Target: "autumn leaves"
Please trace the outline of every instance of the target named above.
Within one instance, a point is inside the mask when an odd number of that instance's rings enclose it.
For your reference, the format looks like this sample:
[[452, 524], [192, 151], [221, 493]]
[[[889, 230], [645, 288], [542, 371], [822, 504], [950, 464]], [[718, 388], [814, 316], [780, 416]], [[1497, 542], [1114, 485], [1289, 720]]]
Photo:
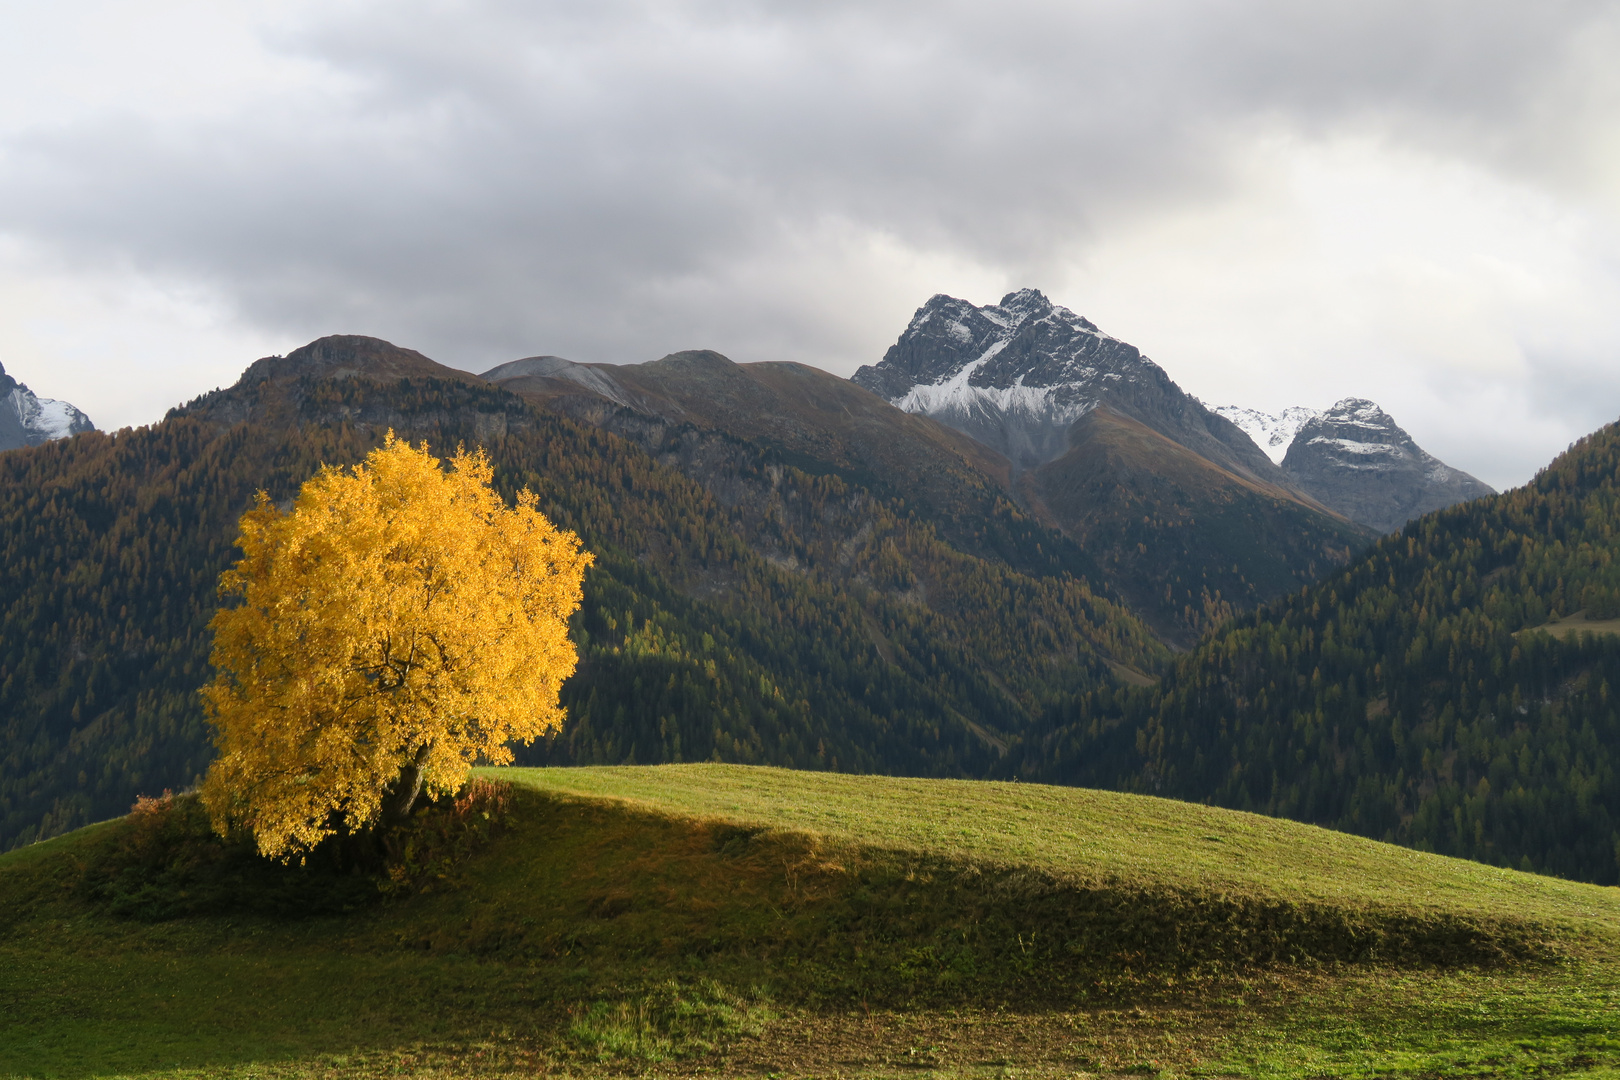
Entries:
[[202, 691], [220, 752], [205, 781], [202, 797], [218, 830], [250, 830], [265, 856], [297, 858], [334, 833], [354, 833], [406, 817], [422, 794], [446, 794], [462, 786], [474, 761], [510, 762], [509, 742], [532, 739], [561, 727], [558, 691], [577, 663], [566, 621], [580, 603], [583, 572], [592, 560], [573, 533], [552, 526], [525, 489], [510, 508], [491, 487], [492, 469], [484, 452], [459, 450], [446, 464], [390, 434], [384, 445], [348, 471], [328, 465], [304, 484], [290, 512], [282, 513], [263, 495], [242, 519], [238, 544], [245, 556], [220, 578], [223, 606], [213, 620], [215, 677]]

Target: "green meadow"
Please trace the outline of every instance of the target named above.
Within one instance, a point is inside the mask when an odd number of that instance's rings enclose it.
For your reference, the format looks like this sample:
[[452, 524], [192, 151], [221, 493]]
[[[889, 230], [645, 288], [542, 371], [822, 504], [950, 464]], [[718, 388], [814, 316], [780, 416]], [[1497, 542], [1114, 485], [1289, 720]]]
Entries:
[[1620, 1072], [1620, 892], [1430, 855], [1288, 822], [1159, 799], [1025, 784], [895, 779], [715, 765], [649, 767], [482, 771], [513, 786], [502, 825], [458, 863], [433, 866], [388, 894], [353, 876], [195, 860], [110, 875], [134, 824], [109, 822], [0, 856], [0, 1076], [1072, 1076], [1605, 1076]]

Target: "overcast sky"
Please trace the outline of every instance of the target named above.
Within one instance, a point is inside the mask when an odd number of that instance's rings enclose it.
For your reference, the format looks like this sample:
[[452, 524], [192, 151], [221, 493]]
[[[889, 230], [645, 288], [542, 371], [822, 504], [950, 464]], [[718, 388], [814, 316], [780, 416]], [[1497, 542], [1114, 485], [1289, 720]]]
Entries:
[[41, 394], [71, 399], [104, 428], [155, 421], [168, 406], [234, 380], [249, 362], [331, 332], [375, 334], [470, 371], [540, 352], [586, 361], [638, 362], [690, 347], [713, 347], [739, 361], [796, 359], [845, 375], [880, 358], [918, 306], [938, 291], [985, 303], [1030, 285], [1138, 346], [1205, 401], [1272, 409], [1362, 395], [1382, 403], [1428, 450], [1500, 487], [1520, 483], [1572, 440], [1620, 413], [1620, 1], [1063, 0], [1054, 3], [443, 0], [74, 0], [0, 0], [0, 363]]

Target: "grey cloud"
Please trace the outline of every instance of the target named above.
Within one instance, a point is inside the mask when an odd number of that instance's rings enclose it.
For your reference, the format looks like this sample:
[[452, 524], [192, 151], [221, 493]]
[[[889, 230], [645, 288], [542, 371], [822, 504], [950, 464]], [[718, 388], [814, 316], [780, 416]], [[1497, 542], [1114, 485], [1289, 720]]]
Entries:
[[875, 329], [846, 308], [851, 282], [807, 294], [791, 260], [816, 231], [886, 237], [907, 249], [967, 260], [1032, 284], [1111, 221], [1213, 196], [1244, 181], [1230, 151], [1235, 132], [1272, 123], [1307, 133], [1354, 125], [1492, 160], [1534, 156], [1549, 101], [1574, 92], [1556, 77], [1585, 36], [1612, 31], [1612, 4], [1472, 2], [1299, 4], [1294, 0], [1050, 3], [528, 3], [472, 0], [373, 5], [289, 32], [278, 46], [341, 75], [342, 89], [290, 88], [228, 118], [182, 125], [138, 113], [27, 134], [0, 148], [0, 228], [89, 264], [117, 258], [153, 273], [216, 284], [251, 322], [297, 335], [340, 329], [388, 334], [468, 367], [538, 351], [626, 361], [705, 342], [851, 367], [872, 357], [899, 326]]

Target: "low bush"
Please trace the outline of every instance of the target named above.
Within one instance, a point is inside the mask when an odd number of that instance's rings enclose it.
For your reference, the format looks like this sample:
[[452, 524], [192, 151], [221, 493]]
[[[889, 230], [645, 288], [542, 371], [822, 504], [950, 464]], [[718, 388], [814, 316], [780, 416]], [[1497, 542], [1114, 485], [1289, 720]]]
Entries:
[[250, 838], [222, 838], [216, 834], [198, 797], [193, 793], [174, 795], [166, 792], [160, 798], [139, 798], [126, 819], [115, 826], [105, 844], [87, 866], [81, 884], [88, 897], [118, 916], [144, 921], [162, 921], [186, 916], [240, 911], [284, 917], [297, 917], [354, 910], [378, 899], [375, 882], [352, 866], [347, 873], [330, 858], [289, 865], [260, 857]]
[[458, 795], [429, 804], [400, 827], [380, 838], [385, 856], [379, 887], [387, 894], [420, 893], [457, 884], [459, 867], [505, 828], [510, 810], [511, 789], [509, 784], [475, 777]]
[[453, 886], [457, 867], [503, 829], [510, 799], [507, 785], [476, 778], [460, 795], [428, 804], [403, 826], [387, 834], [333, 838], [294, 864], [261, 857], [249, 837], [222, 837], [215, 833], [200, 799], [193, 793], [139, 799], [125, 819], [115, 825], [82, 874], [81, 890], [88, 898], [117, 916], [151, 922], [188, 916], [240, 912], [286, 918], [342, 913], [372, 905], [384, 897]]

